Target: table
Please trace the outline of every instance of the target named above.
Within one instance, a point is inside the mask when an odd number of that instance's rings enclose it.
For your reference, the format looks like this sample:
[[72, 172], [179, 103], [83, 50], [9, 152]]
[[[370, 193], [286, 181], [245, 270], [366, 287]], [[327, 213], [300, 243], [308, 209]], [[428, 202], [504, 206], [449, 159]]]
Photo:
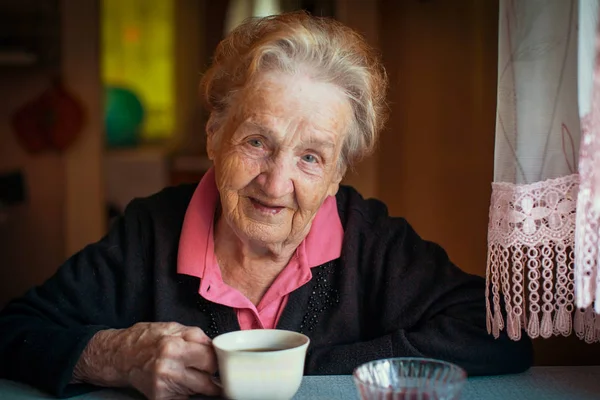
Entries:
[[[588, 366], [586, 367], [535, 367], [523, 374], [513, 375], [470, 378], [463, 391], [462, 400], [502, 400], [506, 399], [541, 400], [600, 400], [600, 366]], [[299, 391], [294, 400], [358, 399], [357, 394], [351, 376], [306, 376]], [[0, 380], [0, 400], [27, 400], [50, 399], [54, 398], [30, 387], [6, 380]], [[75, 397], [78, 400], [130, 400], [143, 398], [134, 392], [106, 389]], [[207, 399], [202, 396], [196, 396], [195, 399]]]
[[[591, 366], [589, 367], [534, 367], [524, 374], [470, 378], [463, 389], [461, 400], [574, 400], [600, 400], [600, 366]], [[318, 377], [306, 377], [297, 396], [297, 400], [354, 399], [358, 398], [351, 376]]]

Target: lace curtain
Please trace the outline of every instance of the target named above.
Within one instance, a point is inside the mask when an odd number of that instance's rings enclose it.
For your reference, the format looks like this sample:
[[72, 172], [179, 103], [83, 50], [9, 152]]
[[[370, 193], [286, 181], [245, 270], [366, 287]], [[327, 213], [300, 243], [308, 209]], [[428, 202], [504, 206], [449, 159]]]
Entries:
[[498, 83], [494, 181], [492, 189], [488, 235], [487, 288], [488, 331], [497, 336], [504, 328], [512, 339], [519, 340], [523, 329], [532, 337], [575, 334], [590, 343], [600, 340], [600, 276], [597, 265], [600, 260], [600, 35], [598, 24], [599, 0], [500, 0]]

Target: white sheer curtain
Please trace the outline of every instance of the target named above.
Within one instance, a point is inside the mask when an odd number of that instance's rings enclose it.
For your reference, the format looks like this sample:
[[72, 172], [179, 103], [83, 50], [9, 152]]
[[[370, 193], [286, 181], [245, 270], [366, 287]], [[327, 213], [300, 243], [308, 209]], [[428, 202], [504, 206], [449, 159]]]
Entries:
[[573, 328], [577, 335], [589, 342], [600, 340], [600, 316], [595, 315], [592, 305], [595, 298], [597, 307], [600, 312], [600, 288], [597, 265], [600, 255], [600, 202], [594, 203], [597, 188], [600, 201], [600, 183], [596, 186], [594, 179], [600, 179], [600, 150], [595, 158], [596, 148], [600, 149], [600, 74], [597, 56], [599, 45], [598, 24], [599, 0], [500, 0], [498, 88], [496, 131], [495, 172], [491, 202], [488, 236], [487, 294], [488, 330], [497, 336], [505, 328], [512, 339], [519, 340], [523, 328], [532, 337], [572, 334]]
[[[575, 241], [575, 283], [576, 305], [581, 308], [588, 307], [595, 302], [595, 314], [600, 314], [600, 170], [600, 23], [599, 19], [600, 0], [581, 0], [579, 26], [579, 72], [578, 76], [579, 90], [578, 100], [581, 123], [582, 138], [579, 164], [580, 184], [577, 208], [577, 219]], [[600, 341], [600, 316], [596, 316], [595, 338]], [[589, 319], [585, 323], [591, 323], [591, 313], [587, 313]]]

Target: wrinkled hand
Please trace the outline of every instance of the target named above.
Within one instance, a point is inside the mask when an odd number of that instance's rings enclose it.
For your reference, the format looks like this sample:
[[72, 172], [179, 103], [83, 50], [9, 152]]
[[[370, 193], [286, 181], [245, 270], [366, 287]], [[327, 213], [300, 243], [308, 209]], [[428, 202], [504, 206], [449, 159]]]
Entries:
[[84, 351], [76, 367], [74, 375], [75, 380], [108, 386], [132, 386], [151, 399], [185, 399], [194, 394], [215, 395], [220, 394], [220, 389], [212, 382], [211, 377], [217, 370], [216, 356], [210, 340], [200, 328], [183, 326], [177, 323], [139, 323], [127, 329], [101, 331], [94, 336]]

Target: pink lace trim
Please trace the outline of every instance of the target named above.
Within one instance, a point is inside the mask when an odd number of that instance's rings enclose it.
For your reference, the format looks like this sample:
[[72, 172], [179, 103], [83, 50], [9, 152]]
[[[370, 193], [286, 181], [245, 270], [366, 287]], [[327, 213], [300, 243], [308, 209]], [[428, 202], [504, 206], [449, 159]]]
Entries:
[[[488, 234], [488, 255], [486, 279], [487, 330], [496, 337], [505, 327], [510, 338], [518, 341], [524, 328], [531, 338], [540, 337], [547, 338], [554, 335], [570, 335], [574, 328], [578, 337], [591, 342], [600, 340], [600, 319], [591, 308], [584, 310], [576, 309], [574, 302], [574, 239], [579, 175], [572, 175], [524, 185], [505, 183], [493, 183]], [[501, 297], [504, 301], [504, 311], [501, 305]]]

